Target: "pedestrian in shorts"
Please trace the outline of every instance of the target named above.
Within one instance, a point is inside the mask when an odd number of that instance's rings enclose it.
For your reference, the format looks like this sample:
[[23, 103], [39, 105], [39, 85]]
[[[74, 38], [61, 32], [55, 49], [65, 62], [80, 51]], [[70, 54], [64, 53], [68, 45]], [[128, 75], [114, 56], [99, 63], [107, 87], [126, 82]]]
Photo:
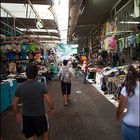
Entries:
[[[49, 131], [48, 124], [50, 122], [48, 122], [45, 111], [45, 107], [44, 98], [47, 102], [48, 108], [48, 115], [52, 115], [54, 107], [53, 101], [52, 97], [48, 94], [48, 91], [46, 85], [44, 85], [44, 83], [37, 81], [38, 69], [38, 67], [34, 64], [28, 64], [26, 68], [27, 81], [24, 82], [19, 85], [16, 90], [14, 99], [12, 105], [14, 110], [16, 114], [16, 119], [18, 124], [23, 125], [22, 131], [27, 140], [34, 140], [36, 136], [42, 138], [42, 140], [48, 140], [48, 129]], [[19, 100], [21, 101], [23, 105], [23, 109], [22, 114], [20, 111], [18, 107]]]

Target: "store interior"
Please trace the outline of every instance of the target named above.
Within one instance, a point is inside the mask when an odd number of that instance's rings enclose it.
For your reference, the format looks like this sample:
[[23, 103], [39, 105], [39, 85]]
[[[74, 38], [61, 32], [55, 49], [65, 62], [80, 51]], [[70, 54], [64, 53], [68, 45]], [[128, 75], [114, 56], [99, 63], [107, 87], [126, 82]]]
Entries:
[[67, 59], [71, 60], [76, 59], [80, 71], [83, 62], [86, 58], [89, 66], [88, 71], [88, 78], [94, 82], [96, 87], [102, 90], [106, 94], [112, 94], [115, 101], [117, 101], [127, 73], [127, 67], [130, 62], [135, 61], [137, 64], [140, 60], [140, 4], [139, 0], [108, 0], [107, 2], [103, 0], [36, 0], [27, 0], [23, 1], [19, 0], [1, 0], [1, 16], [0, 31], [1, 29], [0, 38], [0, 57], [1, 69], [0, 73], [1, 95], [1, 113], [11, 105], [17, 85], [27, 80], [25, 73], [26, 65], [30, 63], [34, 63], [38, 64], [39, 70], [39, 78], [45, 77], [45, 82], [55, 79], [63, 59]]

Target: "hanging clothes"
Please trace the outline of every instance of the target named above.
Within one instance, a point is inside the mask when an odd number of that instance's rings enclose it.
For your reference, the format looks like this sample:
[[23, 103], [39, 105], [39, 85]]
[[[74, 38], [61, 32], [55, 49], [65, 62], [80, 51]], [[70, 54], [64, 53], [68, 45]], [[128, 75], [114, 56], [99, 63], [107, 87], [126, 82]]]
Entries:
[[111, 48], [116, 49], [117, 45], [116, 43], [115, 36], [112, 36], [111, 41]]
[[14, 60], [15, 58], [14, 52], [11, 50], [10, 50], [7, 55], [8, 60]]
[[27, 43], [23, 43], [21, 46], [21, 50], [27, 51], [29, 49], [29, 45]]
[[119, 48], [120, 52], [122, 52], [124, 48], [124, 41], [123, 43], [124, 39], [123, 38], [119, 40], [118, 43]]
[[104, 41], [105, 46], [105, 50], [109, 50], [109, 38], [107, 37]]
[[29, 50], [33, 51], [34, 53], [37, 46], [35, 43], [30, 43], [29, 46]]
[[131, 35], [130, 39], [130, 43], [131, 47], [134, 47], [135, 42], [135, 38], [134, 35]]

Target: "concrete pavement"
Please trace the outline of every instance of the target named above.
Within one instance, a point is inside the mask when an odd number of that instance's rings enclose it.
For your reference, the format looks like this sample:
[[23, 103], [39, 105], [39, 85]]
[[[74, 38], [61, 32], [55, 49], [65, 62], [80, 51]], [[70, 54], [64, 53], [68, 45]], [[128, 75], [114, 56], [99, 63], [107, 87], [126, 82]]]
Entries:
[[[57, 81], [49, 81], [47, 85], [48, 85], [48, 90], [50, 94], [54, 97], [55, 101], [55, 109], [54, 116], [50, 118], [50, 140], [122, 140], [120, 129], [120, 124], [115, 119], [116, 107], [107, 100], [104, 96], [100, 94], [98, 90], [89, 83], [84, 84], [81, 74], [78, 78], [73, 80], [72, 87], [71, 101], [69, 105], [67, 107], [63, 105], [63, 99], [61, 94], [60, 83]], [[15, 115], [11, 108], [9, 108], [9, 109], [2, 113], [1, 116], [1, 134], [3, 138], [3, 140], [25, 140], [25, 139], [16, 123], [15, 119]]]

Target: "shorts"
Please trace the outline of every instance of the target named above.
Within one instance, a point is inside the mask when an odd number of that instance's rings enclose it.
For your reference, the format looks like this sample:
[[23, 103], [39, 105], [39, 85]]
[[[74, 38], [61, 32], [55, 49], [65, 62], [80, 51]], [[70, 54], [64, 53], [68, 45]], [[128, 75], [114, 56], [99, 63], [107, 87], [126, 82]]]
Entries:
[[62, 81], [61, 83], [62, 95], [64, 95], [69, 94], [67, 95], [71, 94], [71, 83], [65, 83]]
[[40, 137], [43, 133], [48, 131], [49, 127], [48, 129], [48, 121], [46, 116], [45, 115], [43, 116], [36, 116], [38, 117], [34, 116], [33, 117], [31, 116], [23, 116], [23, 127], [22, 131], [26, 138], [29, 138], [35, 135], [38, 137]]

